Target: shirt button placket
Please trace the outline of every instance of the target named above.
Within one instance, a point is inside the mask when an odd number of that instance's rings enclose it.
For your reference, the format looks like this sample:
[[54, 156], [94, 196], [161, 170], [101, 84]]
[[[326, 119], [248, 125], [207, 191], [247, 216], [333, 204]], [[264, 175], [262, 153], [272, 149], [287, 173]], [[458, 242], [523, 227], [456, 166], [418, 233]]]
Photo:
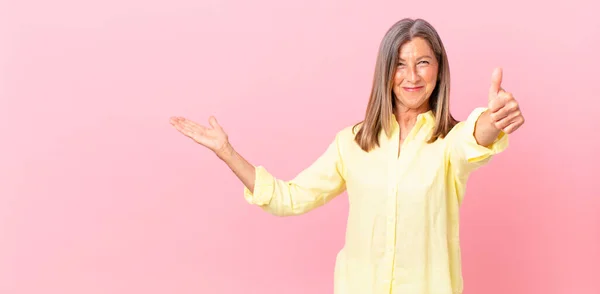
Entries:
[[384, 281], [389, 292], [392, 288], [393, 280], [394, 280], [395, 250], [396, 238], [397, 204], [397, 195], [398, 189], [395, 183], [391, 190], [392, 198], [392, 205], [389, 205], [389, 211], [387, 221], [387, 230], [389, 233], [387, 242], [386, 247], [386, 261], [388, 262], [387, 266], [389, 270], [387, 271], [388, 275]]

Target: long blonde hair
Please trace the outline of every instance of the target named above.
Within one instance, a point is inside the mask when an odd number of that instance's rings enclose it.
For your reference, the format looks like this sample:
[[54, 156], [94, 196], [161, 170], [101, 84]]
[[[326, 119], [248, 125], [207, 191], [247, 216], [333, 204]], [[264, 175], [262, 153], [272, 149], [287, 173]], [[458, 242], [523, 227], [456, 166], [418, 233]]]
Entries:
[[417, 37], [425, 39], [431, 47], [439, 64], [437, 82], [429, 100], [429, 105], [435, 116], [435, 127], [427, 143], [431, 143], [446, 136], [457, 123], [449, 111], [450, 81], [450, 75], [448, 59], [442, 42], [436, 30], [426, 20], [405, 18], [394, 24], [387, 32], [381, 42], [377, 58], [372, 88], [364, 119], [359, 130], [355, 136], [355, 140], [362, 149], [367, 152], [379, 145], [379, 135], [382, 128], [389, 137], [391, 135], [393, 114], [396, 106], [396, 98], [393, 92], [393, 79], [398, 59], [399, 49], [403, 44]]

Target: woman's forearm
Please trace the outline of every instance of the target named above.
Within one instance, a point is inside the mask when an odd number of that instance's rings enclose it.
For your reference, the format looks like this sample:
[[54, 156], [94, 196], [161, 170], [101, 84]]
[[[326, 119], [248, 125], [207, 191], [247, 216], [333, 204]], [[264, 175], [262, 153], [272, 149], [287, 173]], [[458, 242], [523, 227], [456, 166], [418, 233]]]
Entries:
[[217, 155], [220, 159], [226, 163], [227, 165], [246, 187], [252, 192], [254, 192], [254, 187], [256, 175], [255, 167], [239, 154], [234, 149], [230, 144], [226, 144], [222, 151], [218, 152]]

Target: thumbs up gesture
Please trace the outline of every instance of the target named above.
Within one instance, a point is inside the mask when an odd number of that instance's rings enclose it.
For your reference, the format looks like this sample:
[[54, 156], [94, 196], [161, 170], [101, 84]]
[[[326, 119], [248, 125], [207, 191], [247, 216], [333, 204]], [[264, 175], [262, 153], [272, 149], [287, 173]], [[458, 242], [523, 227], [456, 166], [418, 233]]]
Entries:
[[524, 124], [525, 120], [520, 110], [518, 103], [511, 93], [507, 92], [501, 87], [502, 77], [502, 68], [496, 68], [492, 75], [492, 80], [489, 92], [488, 108], [490, 112], [491, 121], [495, 128], [502, 131], [507, 134], [509, 134], [515, 131]]

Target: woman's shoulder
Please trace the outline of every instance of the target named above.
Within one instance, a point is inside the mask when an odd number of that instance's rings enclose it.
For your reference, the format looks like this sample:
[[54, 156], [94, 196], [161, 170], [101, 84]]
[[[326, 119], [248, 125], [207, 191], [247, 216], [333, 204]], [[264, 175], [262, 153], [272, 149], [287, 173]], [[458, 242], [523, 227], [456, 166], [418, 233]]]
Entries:
[[473, 132], [477, 121], [480, 116], [488, 109], [484, 107], [477, 107], [470, 112], [465, 120], [457, 121], [447, 135], [451, 137], [457, 135], [455, 134], [460, 134], [464, 131]]
[[340, 143], [346, 144], [353, 143], [355, 139], [355, 137], [360, 128], [362, 124], [362, 122], [360, 122], [355, 124], [349, 125], [347, 125], [338, 130], [336, 134], [336, 140]]

